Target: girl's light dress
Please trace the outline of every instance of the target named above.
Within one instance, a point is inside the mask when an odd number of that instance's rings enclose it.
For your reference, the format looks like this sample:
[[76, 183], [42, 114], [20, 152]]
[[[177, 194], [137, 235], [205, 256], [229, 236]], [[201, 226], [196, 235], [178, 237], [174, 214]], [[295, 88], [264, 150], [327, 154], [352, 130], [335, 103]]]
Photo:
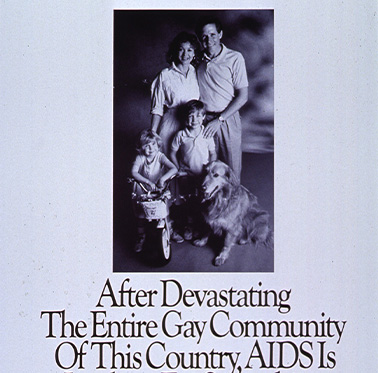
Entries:
[[[163, 153], [159, 151], [153, 159], [154, 160], [149, 161], [145, 155], [138, 155], [135, 160], [133, 166], [138, 169], [138, 173], [152, 182], [156, 184], [161, 177], [166, 171], [166, 166], [169, 161]], [[141, 206], [137, 204], [134, 199], [133, 207], [134, 211], [136, 217], [141, 218], [145, 218], [144, 212]], [[145, 193], [140, 186], [136, 182], [134, 184], [133, 192], [138, 196]]]

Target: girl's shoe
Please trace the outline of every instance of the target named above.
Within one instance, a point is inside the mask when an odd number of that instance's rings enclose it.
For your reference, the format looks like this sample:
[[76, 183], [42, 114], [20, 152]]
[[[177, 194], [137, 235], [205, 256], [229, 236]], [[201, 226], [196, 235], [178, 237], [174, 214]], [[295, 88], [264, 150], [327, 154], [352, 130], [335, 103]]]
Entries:
[[137, 253], [141, 252], [142, 251], [145, 239], [145, 235], [143, 234], [139, 234], [141, 235], [138, 235], [136, 243], [134, 247], [134, 251]]

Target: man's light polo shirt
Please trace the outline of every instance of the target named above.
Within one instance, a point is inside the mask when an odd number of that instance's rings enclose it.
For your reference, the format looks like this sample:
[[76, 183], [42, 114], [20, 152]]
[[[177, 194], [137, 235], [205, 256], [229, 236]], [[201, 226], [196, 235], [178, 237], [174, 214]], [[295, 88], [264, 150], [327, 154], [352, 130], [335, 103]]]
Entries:
[[220, 112], [224, 110], [234, 98], [235, 94], [235, 89], [239, 89], [248, 87], [248, 81], [244, 57], [241, 53], [227, 48], [222, 43], [222, 52], [211, 60], [205, 53], [204, 59], [197, 70], [197, 74], [200, 91], [200, 98], [206, 105], [207, 111], [214, 112]]
[[204, 126], [201, 126], [201, 131], [197, 136], [193, 136], [187, 128], [178, 132], [174, 138], [172, 144], [172, 151], [180, 151], [180, 167], [191, 174], [197, 175], [202, 174], [203, 166], [209, 162], [209, 156], [210, 152], [215, 152], [215, 144], [213, 138], [204, 138], [203, 134], [204, 130]]

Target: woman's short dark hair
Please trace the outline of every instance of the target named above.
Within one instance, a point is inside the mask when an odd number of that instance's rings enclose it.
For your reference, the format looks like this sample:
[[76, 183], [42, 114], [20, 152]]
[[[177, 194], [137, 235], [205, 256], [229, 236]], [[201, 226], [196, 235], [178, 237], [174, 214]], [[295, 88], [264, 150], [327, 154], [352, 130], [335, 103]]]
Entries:
[[223, 29], [222, 25], [219, 19], [213, 16], [203, 16], [205, 17], [201, 17], [197, 23], [195, 30], [196, 34], [200, 40], [202, 37], [202, 31], [204, 26], [210, 24], [214, 24], [216, 27], [218, 33], [220, 33]]
[[166, 57], [168, 63], [177, 62], [178, 54], [180, 48], [183, 43], [189, 42], [193, 48], [195, 53], [195, 56], [192, 62], [193, 66], [198, 62], [200, 55], [200, 45], [196, 36], [185, 31], [180, 33], [171, 41]]

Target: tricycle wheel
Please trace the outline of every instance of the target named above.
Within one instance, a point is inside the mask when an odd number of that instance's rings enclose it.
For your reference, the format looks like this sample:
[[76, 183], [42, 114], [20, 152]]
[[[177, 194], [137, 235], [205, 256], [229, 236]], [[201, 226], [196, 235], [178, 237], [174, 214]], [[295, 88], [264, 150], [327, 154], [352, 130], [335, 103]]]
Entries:
[[168, 263], [170, 261], [171, 257], [170, 231], [167, 219], [165, 219], [164, 222], [164, 226], [160, 228], [157, 229], [157, 249], [159, 264], [163, 265]]

